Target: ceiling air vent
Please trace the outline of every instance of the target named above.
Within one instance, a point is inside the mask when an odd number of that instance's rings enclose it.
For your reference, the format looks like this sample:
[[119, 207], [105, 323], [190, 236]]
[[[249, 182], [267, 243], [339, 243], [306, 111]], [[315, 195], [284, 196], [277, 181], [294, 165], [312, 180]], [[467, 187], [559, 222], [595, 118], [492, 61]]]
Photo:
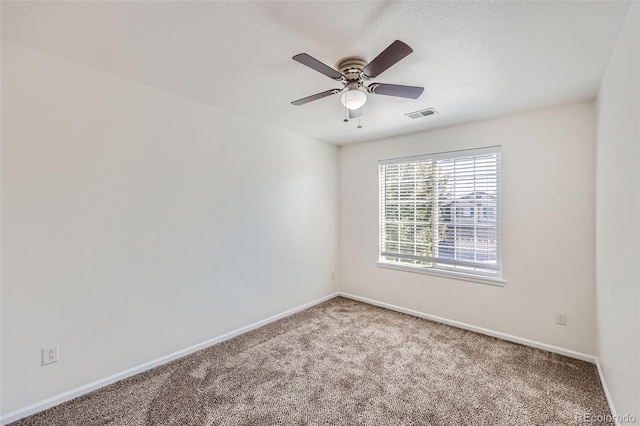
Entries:
[[415, 119], [435, 114], [438, 112], [433, 108], [430, 108], [422, 110], [404, 114], [410, 118]]

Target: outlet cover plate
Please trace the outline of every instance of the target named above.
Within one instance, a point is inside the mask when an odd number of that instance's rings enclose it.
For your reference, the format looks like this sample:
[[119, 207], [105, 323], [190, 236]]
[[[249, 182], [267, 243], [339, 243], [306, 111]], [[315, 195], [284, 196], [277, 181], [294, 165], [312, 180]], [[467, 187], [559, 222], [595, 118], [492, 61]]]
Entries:
[[59, 358], [59, 349], [57, 344], [52, 346], [42, 348], [42, 365], [44, 366], [53, 363], [58, 362]]
[[556, 324], [563, 325], [567, 325], [567, 313], [565, 312], [556, 312]]

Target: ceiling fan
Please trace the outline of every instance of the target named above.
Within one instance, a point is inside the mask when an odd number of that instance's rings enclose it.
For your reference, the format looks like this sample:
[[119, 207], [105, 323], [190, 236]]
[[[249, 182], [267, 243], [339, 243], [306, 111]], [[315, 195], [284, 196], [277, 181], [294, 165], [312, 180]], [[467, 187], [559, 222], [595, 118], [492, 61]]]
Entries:
[[409, 46], [400, 40], [396, 40], [369, 63], [359, 57], [349, 57], [342, 60], [338, 63], [338, 70], [334, 69], [305, 53], [296, 54], [292, 59], [317, 71], [334, 80], [341, 82], [343, 86], [341, 89], [332, 89], [293, 101], [293, 105], [299, 106], [337, 93], [344, 92], [341, 98], [342, 103], [348, 111], [348, 118], [360, 117], [363, 113], [363, 107], [367, 98], [365, 92], [376, 94], [414, 99], [418, 98], [423, 92], [423, 87], [378, 83], [371, 83], [365, 87], [365, 81], [375, 78], [414, 51]]

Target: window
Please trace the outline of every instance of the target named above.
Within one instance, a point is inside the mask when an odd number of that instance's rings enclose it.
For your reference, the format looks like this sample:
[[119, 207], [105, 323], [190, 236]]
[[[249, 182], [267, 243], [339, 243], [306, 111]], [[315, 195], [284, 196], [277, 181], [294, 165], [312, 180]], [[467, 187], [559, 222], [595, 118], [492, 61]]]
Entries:
[[404, 267], [419, 271], [447, 272], [469, 277], [478, 277], [501, 280], [500, 215], [500, 146], [480, 149], [459, 151], [379, 161], [380, 220], [379, 265]]

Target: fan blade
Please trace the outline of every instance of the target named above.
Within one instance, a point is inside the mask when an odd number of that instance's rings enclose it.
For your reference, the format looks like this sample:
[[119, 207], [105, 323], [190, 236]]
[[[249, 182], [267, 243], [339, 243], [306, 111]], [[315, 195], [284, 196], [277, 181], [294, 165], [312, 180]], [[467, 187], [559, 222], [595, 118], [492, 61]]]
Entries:
[[292, 59], [317, 71], [335, 80], [342, 80], [343, 76], [341, 73], [305, 53], [294, 55]]
[[424, 89], [423, 87], [409, 86], [391, 84], [377, 83], [373, 83], [366, 88], [370, 93], [383, 95], [416, 99], [423, 93]]
[[332, 95], [340, 92], [340, 90], [338, 89], [333, 89], [326, 91], [322, 92], [303, 98], [299, 99], [295, 101], [291, 102], [291, 104], [298, 106], [305, 104], [309, 102], [313, 101]]
[[400, 40], [396, 40], [368, 64], [365, 67], [362, 71], [365, 77], [369, 79], [376, 77], [414, 51], [411, 48]]
[[363, 115], [363, 107], [361, 107], [357, 109], [349, 109], [348, 112], [349, 110], [348, 114], [350, 119], [359, 117]]

